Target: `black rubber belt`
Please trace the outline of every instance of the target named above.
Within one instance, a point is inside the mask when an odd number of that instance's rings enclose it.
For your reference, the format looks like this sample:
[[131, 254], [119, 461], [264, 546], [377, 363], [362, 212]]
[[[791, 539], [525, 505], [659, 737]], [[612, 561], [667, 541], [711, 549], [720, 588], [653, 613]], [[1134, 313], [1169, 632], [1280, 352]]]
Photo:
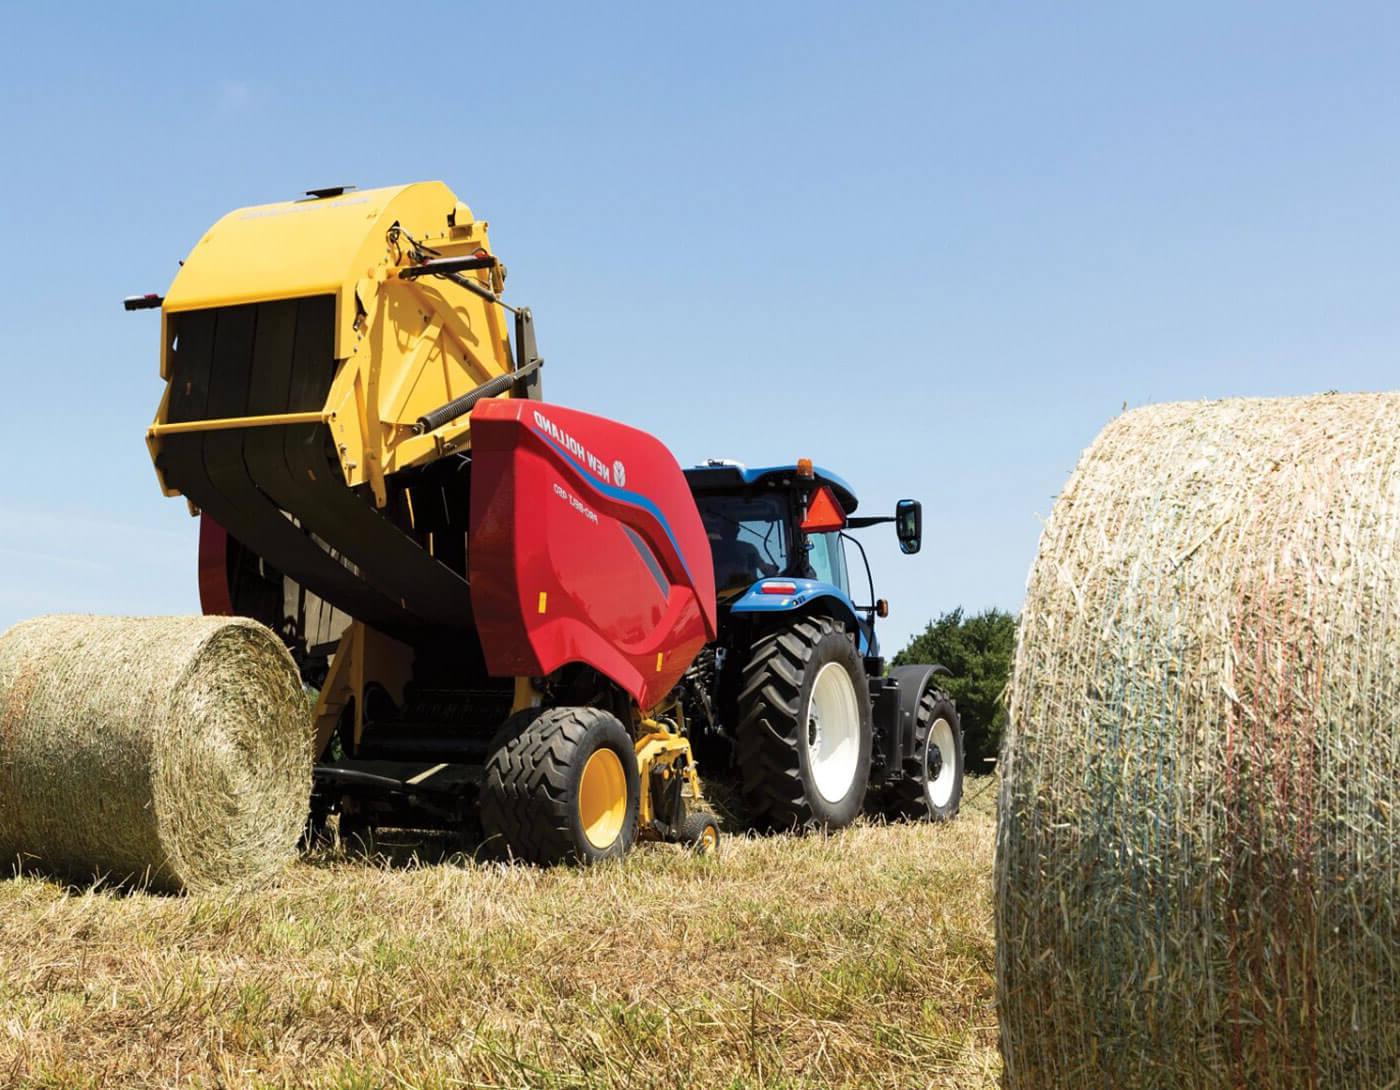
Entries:
[[[266, 561], [309, 590], [357, 618], [390, 632], [427, 627], [465, 628], [472, 624], [469, 585], [345, 485], [327, 424], [301, 425], [172, 435], [164, 439], [161, 464], [167, 480]], [[178, 350], [174, 353], [169, 421], [179, 421], [321, 410], [333, 376], [334, 298], [324, 296], [177, 314]], [[340, 557], [329, 554], [306, 531], [331, 547]], [[298, 517], [300, 529], [282, 514], [283, 509]]]

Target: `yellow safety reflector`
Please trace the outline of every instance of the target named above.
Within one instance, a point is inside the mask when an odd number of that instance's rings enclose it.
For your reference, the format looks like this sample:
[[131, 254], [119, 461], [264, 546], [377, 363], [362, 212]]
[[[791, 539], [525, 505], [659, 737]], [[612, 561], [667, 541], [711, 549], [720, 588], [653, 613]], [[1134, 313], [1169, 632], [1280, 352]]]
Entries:
[[538, 613], [542, 615], [547, 612], [547, 592], [543, 591], [539, 592], [538, 607]]
[[660, 672], [663, 667], [664, 653], [659, 652], [657, 656], [656, 665], [656, 671]]

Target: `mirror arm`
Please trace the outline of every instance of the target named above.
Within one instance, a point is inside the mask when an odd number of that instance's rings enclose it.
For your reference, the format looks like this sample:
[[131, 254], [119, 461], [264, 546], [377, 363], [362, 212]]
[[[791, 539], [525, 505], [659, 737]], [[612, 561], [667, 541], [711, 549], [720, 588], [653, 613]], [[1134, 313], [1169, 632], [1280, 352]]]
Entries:
[[847, 525], [849, 529], [859, 529], [877, 525], [895, 522], [895, 516], [862, 516], [848, 518]]

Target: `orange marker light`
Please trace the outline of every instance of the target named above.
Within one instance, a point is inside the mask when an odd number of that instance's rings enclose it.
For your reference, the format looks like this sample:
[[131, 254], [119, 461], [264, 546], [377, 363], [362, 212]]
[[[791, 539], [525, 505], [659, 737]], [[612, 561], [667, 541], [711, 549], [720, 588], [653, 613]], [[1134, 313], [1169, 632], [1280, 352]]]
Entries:
[[814, 475], [814, 469], [812, 459], [808, 458], [799, 458], [797, 461], [797, 476], [805, 478], [812, 478]]

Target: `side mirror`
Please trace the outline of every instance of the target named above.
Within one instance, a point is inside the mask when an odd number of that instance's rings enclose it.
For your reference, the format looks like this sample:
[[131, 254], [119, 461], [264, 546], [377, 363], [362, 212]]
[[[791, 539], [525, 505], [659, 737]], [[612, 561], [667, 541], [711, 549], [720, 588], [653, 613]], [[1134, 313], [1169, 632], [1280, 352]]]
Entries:
[[916, 554], [921, 548], [922, 525], [921, 502], [911, 499], [903, 499], [897, 502], [895, 520], [897, 537], [902, 551], [906, 554]]

